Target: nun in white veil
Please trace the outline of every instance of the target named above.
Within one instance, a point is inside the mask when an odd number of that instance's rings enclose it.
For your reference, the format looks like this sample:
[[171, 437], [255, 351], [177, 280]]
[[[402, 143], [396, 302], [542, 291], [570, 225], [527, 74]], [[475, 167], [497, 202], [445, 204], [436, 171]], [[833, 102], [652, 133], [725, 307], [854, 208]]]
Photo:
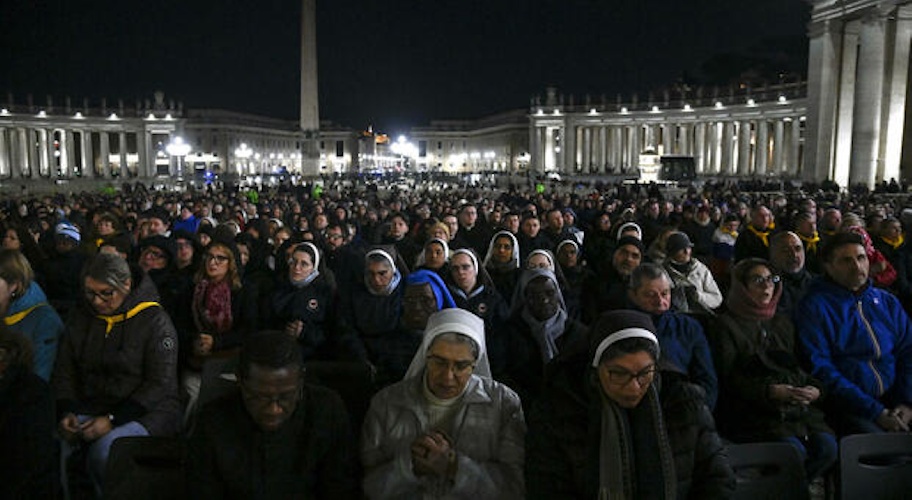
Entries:
[[369, 498], [524, 498], [523, 472], [525, 423], [519, 398], [514, 391], [492, 379], [485, 346], [483, 321], [468, 311], [453, 308], [439, 311], [430, 316], [423, 340], [403, 380], [384, 389], [374, 396], [363, 426], [361, 458], [365, 470], [364, 489]]

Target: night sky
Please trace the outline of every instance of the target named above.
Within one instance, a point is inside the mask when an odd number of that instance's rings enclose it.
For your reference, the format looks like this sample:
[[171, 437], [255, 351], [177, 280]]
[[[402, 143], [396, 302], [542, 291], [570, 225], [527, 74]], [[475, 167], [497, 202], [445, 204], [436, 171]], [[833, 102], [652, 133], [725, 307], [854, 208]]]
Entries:
[[[613, 103], [616, 93], [644, 92], [683, 79], [697, 82], [710, 80], [705, 62], [733, 53], [738, 62], [755, 56], [798, 72], [806, 71], [806, 28], [810, 7], [805, 0], [391, 0], [318, 0], [317, 19], [321, 119], [360, 129], [372, 123], [376, 129], [395, 133], [433, 119], [477, 117], [528, 106], [530, 98], [552, 84], [565, 93], [607, 95]], [[292, 0], [235, 1], [5, 0], [0, 5], [0, 101], [10, 90], [21, 103], [30, 91], [40, 103], [49, 92], [60, 103], [63, 97], [125, 99], [148, 98], [157, 89], [193, 108], [215, 107], [296, 120], [299, 97], [300, 4]]]

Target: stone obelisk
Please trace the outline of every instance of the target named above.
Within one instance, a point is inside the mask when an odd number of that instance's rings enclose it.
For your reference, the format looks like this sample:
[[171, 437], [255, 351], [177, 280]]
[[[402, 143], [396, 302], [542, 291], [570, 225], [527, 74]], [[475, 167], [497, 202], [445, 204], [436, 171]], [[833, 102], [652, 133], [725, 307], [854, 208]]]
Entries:
[[316, 17], [316, 0], [302, 0], [301, 68], [300, 99], [300, 128], [303, 133], [303, 138], [301, 151], [302, 157], [302, 174], [306, 176], [319, 175], [319, 152], [317, 146], [317, 142], [319, 134], [319, 114], [317, 58]]

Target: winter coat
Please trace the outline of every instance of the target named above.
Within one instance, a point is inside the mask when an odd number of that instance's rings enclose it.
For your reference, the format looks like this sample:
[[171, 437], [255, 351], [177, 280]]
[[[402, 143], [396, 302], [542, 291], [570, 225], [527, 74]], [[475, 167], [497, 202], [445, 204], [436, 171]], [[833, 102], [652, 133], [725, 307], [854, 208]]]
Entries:
[[21, 366], [8, 367], [0, 382], [0, 441], [3, 445], [3, 452], [0, 456], [0, 466], [4, 479], [0, 484], [0, 498], [56, 498], [56, 488], [59, 484], [58, 471], [58, 445], [54, 438], [56, 426], [51, 389], [45, 380]]
[[[560, 356], [549, 367], [542, 395], [529, 417], [529, 430], [527, 434], [525, 474], [529, 499], [583, 499], [598, 498], [602, 399], [585, 355]], [[679, 499], [704, 499], [727, 498], [734, 492], [735, 480], [709, 410], [703, 403], [703, 392], [698, 386], [688, 383], [683, 375], [675, 371], [662, 371], [656, 382], [667, 434], [658, 438], [667, 440], [672, 450]]]
[[60, 340], [64, 333], [65, 327], [60, 317], [52, 306], [48, 302], [47, 298], [38, 283], [32, 282], [22, 296], [11, 302], [4, 321], [13, 330], [25, 335], [32, 343], [34, 372], [46, 381], [50, 380], [56, 358]]
[[662, 358], [685, 371], [690, 381], [702, 387], [705, 393], [707, 406], [712, 410], [715, 406], [718, 394], [718, 380], [711, 356], [708, 342], [700, 323], [689, 316], [672, 311], [666, 311], [665, 313], [652, 317], [661, 349]]
[[274, 292], [271, 303], [272, 311], [269, 323], [272, 329], [283, 330], [288, 322], [299, 320], [304, 324], [298, 341], [305, 359], [315, 358], [329, 360], [351, 358], [355, 354], [350, 352], [343, 354], [343, 344], [339, 329], [335, 327], [338, 313], [338, 296], [321, 274], [306, 286], [296, 287], [287, 281]]
[[802, 354], [813, 376], [821, 382], [828, 394], [827, 407], [873, 420], [879, 416], [885, 407], [892, 407], [898, 404], [912, 405], [912, 324], [895, 295], [867, 284], [857, 295], [825, 277], [814, 280], [795, 312], [794, 317]]
[[[502, 344], [488, 345], [488, 354], [495, 379], [505, 383], [519, 394], [524, 408], [528, 411], [540, 393], [546, 363], [543, 360], [541, 349], [529, 326], [519, 313], [515, 313], [504, 327], [504, 334], [501, 338]], [[586, 338], [589, 329], [580, 322], [567, 318], [564, 327], [564, 333], [555, 340], [556, 347], [560, 350]], [[501, 373], [499, 366], [504, 369]]]
[[795, 353], [795, 333], [791, 319], [783, 315], [778, 315], [765, 322], [736, 317], [729, 312], [718, 317], [709, 335], [720, 385], [720, 394], [716, 414], [719, 431], [723, 436], [739, 442], [748, 441], [780, 440], [785, 437], [796, 436], [802, 438], [818, 432], [832, 432], [824, 422], [824, 414], [820, 407], [820, 397], [813, 405], [787, 404], [769, 398], [769, 387], [773, 384], [786, 384], [798, 387], [815, 386], [822, 391], [821, 384], [800, 368]]
[[277, 431], [263, 432], [248, 414], [238, 390], [204, 407], [189, 443], [187, 470], [188, 499], [263, 499], [306, 498], [339, 500], [359, 497], [355, 470], [357, 465], [351, 430], [343, 402], [333, 391], [305, 383], [295, 411]]
[[679, 289], [682, 301], [676, 304], [676, 309], [680, 312], [711, 312], [722, 304], [723, 297], [715, 280], [707, 266], [695, 258], [691, 260], [692, 266], [689, 272], [685, 273], [681, 272], [666, 260], [664, 267], [672, 281], [677, 293]]
[[373, 398], [363, 426], [361, 457], [365, 472], [364, 489], [369, 498], [386, 499], [390, 498], [419, 499], [424, 495], [434, 498], [522, 499], [524, 491], [523, 473], [525, 424], [519, 397], [509, 387], [487, 378], [472, 375], [460, 402], [450, 434], [458, 462], [455, 481], [449, 484], [415, 476], [412, 471], [410, 445], [418, 436], [430, 430], [423, 391], [424, 375], [404, 380], [383, 390]]
[[114, 315], [105, 319], [96, 315], [89, 304], [84, 302], [70, 315], [68, 331], [60, 347], [51, 383], [56, 391], [58, 421], [67, 414], [112, 415], [114, 425], [119, 426], [132, 421], [142, 424], [151, 435], [172, 435], [178, 431], [180, 418], [177, 377], [177, 335], [168, 315], [157, 303], [158, 297], [153, 283], [147, 276], [135, 273], [133, 279], [134, 287]]

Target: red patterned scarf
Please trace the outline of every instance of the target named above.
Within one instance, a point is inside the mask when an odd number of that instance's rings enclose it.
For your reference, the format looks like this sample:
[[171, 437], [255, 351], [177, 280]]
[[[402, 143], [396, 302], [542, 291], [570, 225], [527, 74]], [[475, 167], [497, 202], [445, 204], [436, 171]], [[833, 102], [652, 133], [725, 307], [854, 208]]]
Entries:
[[231, 302], [231, 287], [227, 280], [212, 282], [204, 278], [196, 285], [193, 296], [192, 311], [195, 324], [199, 332], [216, 335], [228, 332], [233, 325]]

